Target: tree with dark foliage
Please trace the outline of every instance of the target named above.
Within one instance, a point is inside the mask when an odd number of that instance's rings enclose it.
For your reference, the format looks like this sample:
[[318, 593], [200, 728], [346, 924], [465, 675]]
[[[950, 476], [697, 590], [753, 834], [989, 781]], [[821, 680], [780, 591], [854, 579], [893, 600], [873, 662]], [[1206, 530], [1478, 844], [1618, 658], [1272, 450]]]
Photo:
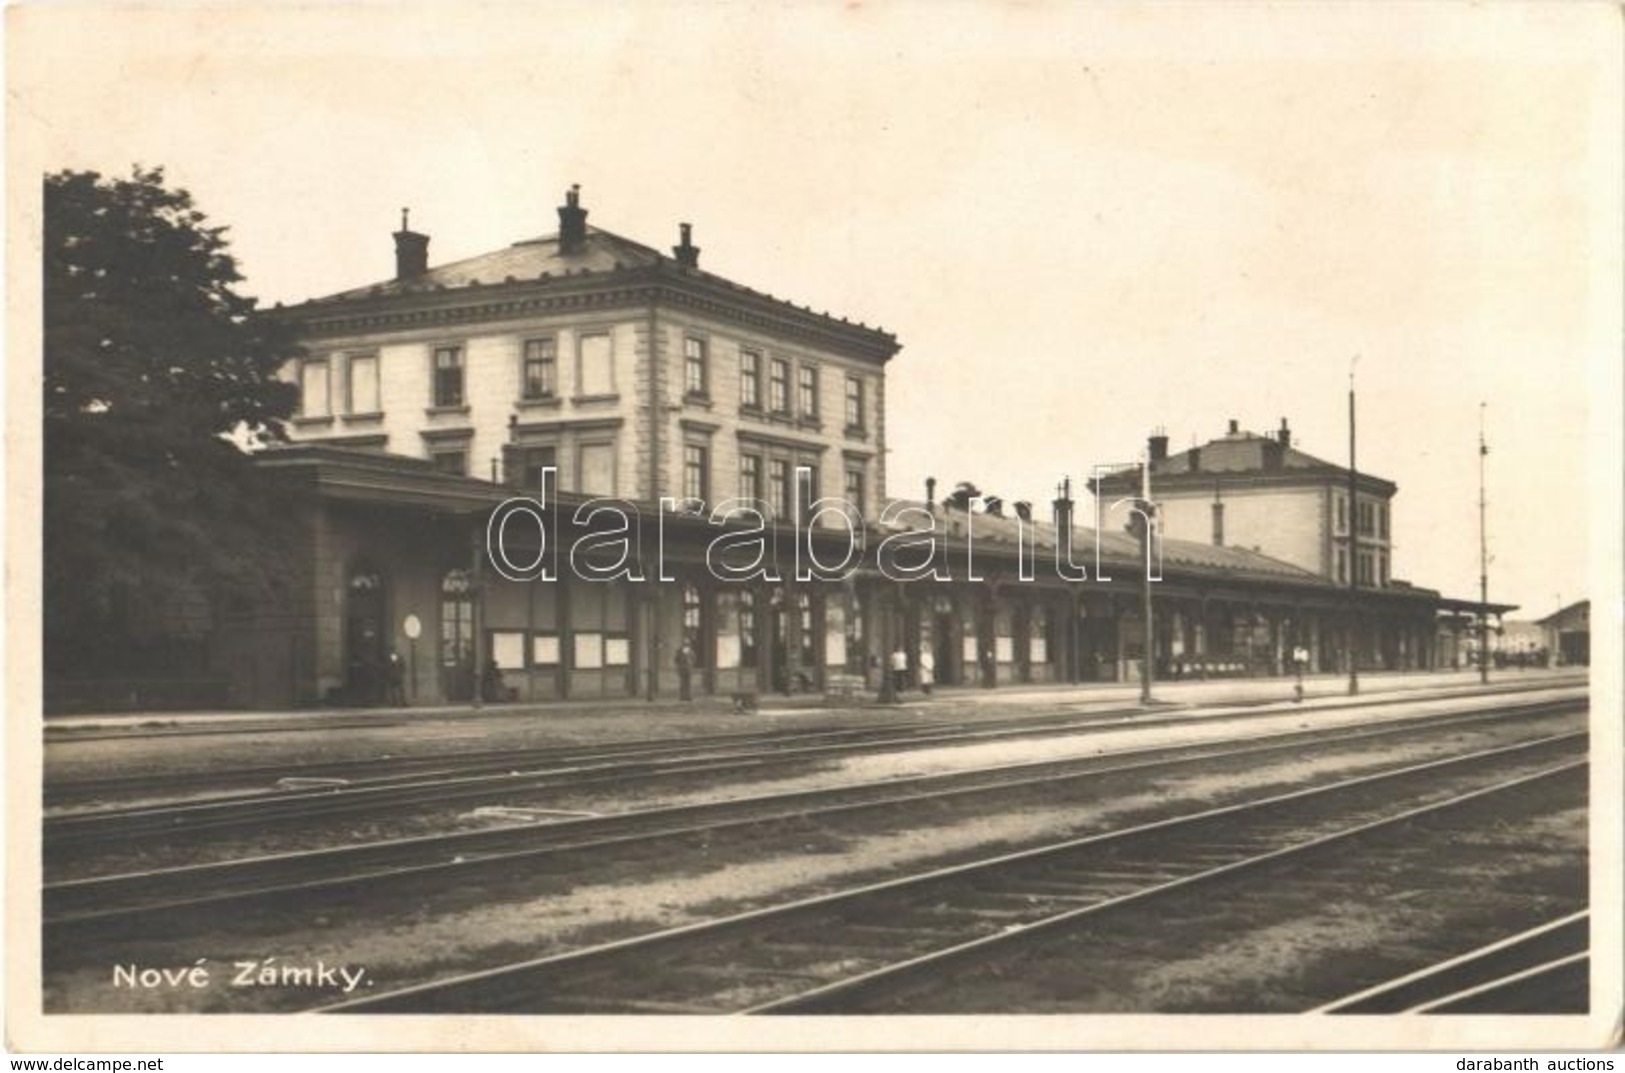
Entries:
[[44, 637], [47, 670], [81, 677], [118, 673], [148, 662], [182, 608], [208, 608], [225, 592], [263, 596], [277, 583], [281, 509], [241, 445], [283, 438], [281, 420], [292, 412], [297, 392], [274, 374], [297, 351], [283, 327], [254, 313], [254, 301], [233, 290], [241, 280], [221, 227], [210, 227], [185, 190], [166, 188], [162, 169], [137, 169], [125, 180], [69, 170], [47, 176], [44, 185], [44, 406]]

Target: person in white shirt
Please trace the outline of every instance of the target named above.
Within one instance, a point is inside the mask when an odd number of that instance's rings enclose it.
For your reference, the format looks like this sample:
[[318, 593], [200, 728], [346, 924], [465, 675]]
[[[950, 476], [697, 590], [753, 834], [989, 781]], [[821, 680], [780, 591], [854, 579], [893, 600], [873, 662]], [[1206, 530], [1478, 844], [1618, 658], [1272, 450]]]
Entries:
[[920, 684], [922, 691], [927, 695], [931, 694], [934, 681], [934, 655], [928, 645], [922, 645], [919, 654], [918, 661]]

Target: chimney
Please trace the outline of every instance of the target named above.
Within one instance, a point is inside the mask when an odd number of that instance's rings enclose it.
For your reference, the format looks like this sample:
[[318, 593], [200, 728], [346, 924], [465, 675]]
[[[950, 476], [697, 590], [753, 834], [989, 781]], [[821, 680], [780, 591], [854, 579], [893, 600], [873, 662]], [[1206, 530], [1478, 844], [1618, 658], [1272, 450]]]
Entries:
[[1201, 452], [1200, 447], [1190, 447], [1187, 452], [1189, 472], [1200, 472]]
[[1280, 445], [1284, 448], [1290, 447], [1292, 440], [1291, 433], [1288, 424], [1287, 418], [1283, 417], [1277, 435], [1277, 439]]
[[409, 209], [402, 208], [401, 230], [393, 234], [395, 249], [397, 280], [406, 280], [425, 274], [427, 270], [427, 252], [430, 239], [428, 235], [411, 231], [408, 226]]
[[1167, 459], [1169, 439], [1164, 430], [1159, 429], [1156, 433], [1150, 436], [1148, 440], [1150, 459], [1152, 463], [1158, 463]]
[[560, 254], [572, 254], [580, 252], [585, 243], [587, 210], [581, 208], [579, 204], [579, 184], [573, 184], [566, 195], [566, 204], [558, 208], [559, 222], [558, 243]]
[[1053, 502], [1053, 514], [1056, 533], [1056, 544], [1064, 562], [1070, 562], [1073, 544], [1073, 512], [1074, 504], [1070, 494], [1070, 480], [1068, 476], [1058, 489], [1059, 495]]
[[1228, 423], [1228, 435], [1233, 436], [1239, 435], [1239, 420], [1231, 418]]
[[934, 512], [936, 504], [935, 499], [936, 479], [933, 477], [927, 477], [925, 482], [926, 486], [926, 501], [928, 508]]
[[691, 241], [691, 225], [685, 222], [680, 224], [680, 243], [672, 248], [673, 255], [678, 263], [688, 268], [697, 268], [698, 258], [701, 251], [699, 247], [693, 245]]

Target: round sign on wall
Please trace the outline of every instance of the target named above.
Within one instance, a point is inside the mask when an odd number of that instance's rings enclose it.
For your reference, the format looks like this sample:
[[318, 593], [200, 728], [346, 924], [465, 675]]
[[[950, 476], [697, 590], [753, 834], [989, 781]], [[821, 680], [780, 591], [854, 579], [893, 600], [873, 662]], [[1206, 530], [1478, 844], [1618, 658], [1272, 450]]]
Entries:
[[422, 624], [418, 617], [414, 614], [409, 614], [404, 617], [402, 629], [406, 637], [411, 640], [415, 640], [420, 637], [422, 630]]

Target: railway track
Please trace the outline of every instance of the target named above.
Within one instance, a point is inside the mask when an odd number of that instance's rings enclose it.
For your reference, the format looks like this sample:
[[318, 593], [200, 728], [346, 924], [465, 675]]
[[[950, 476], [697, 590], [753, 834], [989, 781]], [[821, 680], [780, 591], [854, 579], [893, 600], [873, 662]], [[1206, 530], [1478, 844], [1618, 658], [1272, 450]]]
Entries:
[[[1584, 909], [1316, 1008], [1310, 1012], [1346, 1014], [1526, 1012], [1536, 1004], [1549, 1013], [1553, 1004], [1573, 995], [1583, 996], [1589, 970], [1589, 911]], [[1573, 1003], [1573, 1012], [1586, 1012], [1586, 1002]]]
[[417, 889], [436, 882], [466, 883], [515, 871], [556, 872], [566, 867], [558, 857], [580, 864], [595, 855], [614, 858], [638, 843], [743, 831], [766, 843], [782, 832], [844, 815], [917, 809], [922, 806], [986, 808], [988, 798], [1045, 800], [1071, 787], [1112, 776], [1145, 777], [1199, 765], [1262, 761], [1282, 754], [1298, 762], [1313, 755], [1482, 724], [1578, 711], [1584, 702], [1564, 701], [1492, 711], [1416, 716], [1379, 725], [1280, 732], [1234, 742], [1154, 747], [1103, 755], [1010, 764], [997, 767], [729, 799], [548, 823], [423, 837], [53, 883], [43, 890], [43, 917], [48, 934], [83, 934], [88, 928], [128, 930], [136, 923], [179, 917], [192, 924], [200, 910], [247, 919], [254, 908], [305, 905], [311, 898], [344, 899], [375, 889]]
[[[284, 792], [197, 799], [170, 804], [80, 812], [45, 817], [43, 833], [48, 868], [66, 852], [104, 844], [124, 846], [137, 839], [249, 829], [258, 832], [274, 824], [292, 824], [338, 816], [374, 815], [418, 807], [511, 800], [518, 796], [610, 786], [623, 789], [631, 780], [650, 782], [760, 774], [829, 759], [938, 746], [1066, 736], [1121, 728], [1122, 721], [1144, 710], [1130, 709], [994, 724], [910, 727], [898, 732], [871, 728], [831, 733], [837, 740], [791, 736], [781, 741], [747, 740], [737, 751], [717, 744], [644, 754], [633, 752], [547, 754], [530, 758], [510, 753], [503, 764], [418, 774], [403, 780], [392, 778]], [[1219, 712], [1195, 716], [1134, 720], [1135, 728], [1201, 723], [1236, 718], [1236, 712]], [[1394, 697], [1351, 706], [1367, 708], [1407, 703], [1447, 703], [1486, 696], [1480, 692], [1434, 698]], [[1287, 703], [1276, 709], [1248, 711], [1249, 719], [1300, 710]], [[1562, 690], [1565, 695], [1583, 695], [1584, 689]]]
[[1033, 848], [411, 987], [325, 1007], [326, 1012], [468, 1012], [599, 1013], [838, 1012], [860, 1007], [875, 995], [1077, 923], [1088, 915], [1135, 904], [1296, 855], [1310, 855], [1371, 832], [1548, 780], [1577, 780], [1583, 787], [1585, 734], [1576, 732], [1401, 768]]
[[[1069, 727], [1083, 721], [1145, 716], [1148, 709], [1138, 706], [1098, 707], [1081, 701], [1044, 705], [1039, 713], [1008, 719], [945, 721], [940, 717], [895, 721], [879, 726], [847, 727], [829, 726], [731, 732], [644, 741], [380, 756], [287, 765], [261, 765], [229, 769], [50, 781], [44, 791], [48, 808], [99, 802], [120, 797], [145, 798], [211, 789], [231, 791], [230, 798], [273, 794], [280, 780], [328, 780], [357, 785], [381, 785], [398, 779], [508, 773], [518, 766], [599, 764], [628, 760], [666, 760], [725, 750], [907, 738], [911, 735]], [[1583, 682], [1557, 681], [1484, 687], [1405, 690], [1357, 701], [1313, 704], [1314, 711], [1333, 711], [1348, 707], [1518, 694], [1583, 686]], [[1296, 706], [1275, 697], [1240, 699], [1215, 705], [1216, 718], [1232, 718], [1241, 713], [1298, 710]], [[1137, 725], [1162, 725], [1156, 719], [1140, 721]], [[108, 813], [119, 811], [116, 806], [97, 810]]]
[[[181, 790], [236, 789], [235, 795], [272, 793], [277, 782], [285, 779], [340, 780], [349, 783], [383, 784], [393, 780], [426, 776], [469, 775], [510, 772], [517, 765], [577, 765], [689, 755], [702, 751], [743, 747], [855, 740], [943, 728], [941, 723], [919, 721], [858, 728], [817, 728], [713, 734], [680, 739], [466, 751], [412, 755], [391, 755], [288, 765], [273, 765], [156, 775], [138, 775], [64, 781], [46, 787], [47, 806], [124, 797], [140, 797]], [[1129, 714], [1134, 708], [1099, 712], [1102, 717]]]

